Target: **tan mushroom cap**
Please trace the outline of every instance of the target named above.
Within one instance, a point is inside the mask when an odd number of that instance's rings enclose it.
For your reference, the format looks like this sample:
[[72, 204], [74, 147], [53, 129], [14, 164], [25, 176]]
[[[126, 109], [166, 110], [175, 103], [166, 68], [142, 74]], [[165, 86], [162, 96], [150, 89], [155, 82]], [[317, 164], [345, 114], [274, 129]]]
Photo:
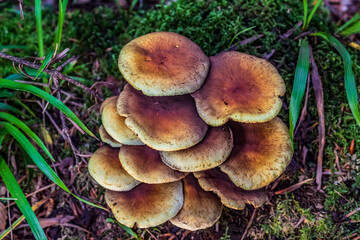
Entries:
[[118, 157], [119, 149], [112, 148], [105, 145], [97, 150], [92, 156], [89, 161], [88, 165], [88, 169], [90, 174], [94, 179], [98, 183], [105, 188], [116, 191], [126, 191], [130, 190], [141, 183], [141, 182], [135, 179], [126, 172], [121, 165]]
[[211, 67], [205, 83], [201, 89], [191, 95], [194, 97], [199, 114], [204, 121], [209, 125], [214, 126], [219, 126], [224, 124], [230, 119], [235, 121], [252, 123], [257, 122], [265, 122], [270, 120], [278, 114], [282, 106], [282, 100], [278, 97], [284, 95], [286, 89], [284, 82], [277, 70], [270, 62], [247, 54], [229, 51], [215, 56], [210, 57]]
[[159, 152], [163, 162], [169, 166], [170, 168], [185, 172], [192, 172], [205, 170], [213, 168], [219, 165], [225, 161], [230, 154], [233, 147], [233, 139], [231, 131], [228, 127], [218, 127], [214, 128], [210, 128], [202, 141], [198, 144], [190, 148], [177, 151], [165, 152]]
[[119, 158], [121, 163], [124, 168], [131, 176], [140, 181], [146, 183], [150, 184], [154, 184], [172, 182], [179, 180], [185, 177], [187, 173], [177, 171], [170, 168], [162, 162], [158, 151], [151, 148], [147, 146], [135, 146], [125, 145], [120, 148], [119, 154]]
[[220, 165], [220, 169], [229, 175], [230, 179], [239, 187], [248, 190], [253, 190], [261, 188], [269, 184], [283, 173], [287, 166], [290, 162], [292, 157], [292, 151], [290, 138], [288, 130], [285, 124], [279, 118], [275, 118], [268, 122], [262, 123], [246, 124], [242, 123], [230, 122], [228, 125], [232, 130], [234, 138], [234, 147], [227, 161]]
[[183, 206], [183, 187], [181, 181], [176, 182], [160, 184], [141, 184], [130, 191], [126, 192], [116, 192], [107, 190], [105, 193], [105, 200], [112, 211], [117, 221], [129, 227], [133, 227], [135, 224], [140, 228], [154, 227], [165, 222], [176, 215]]
[[117, 148], [122, 146], [122, 144], [118, 142], [114, 139], [108, 134], [102, 124], [99, 129], [100, 138], [103, 142], [108, 144], [112, 147]]
[[202, 140], [206, 133], [208, 127], [204, 121], [198, 116], [193, 99], [188, 95], [164, 97], [152, 97], [146, 96], [139, 91], [135, 90], [131, 85], [127, 84], [119, 96], [117, 104], [118, 113], [122, 116], [126, 117], [125, 123], [132, 131], [136, 133], [142, 142], [154, 149], [162, 151], [174, 151], [188, 148], [195, 145]]
[[181, 95], [194, 92], [201, 87], [207, 75], [209, 68], [209, 60], [199, 46], [184, 36], [171, 32], [154, 32], [139, 37], [131, 41], [121, 50], [118, 62], [119, 69], [125, 79], [135, 88], [142, 91], [145, 95], [152, 96], [168, 96]]
[[103, 103], [100, 109], [102, 116], [102, 122], [105, 129], [108, 134], [115, 140], [123, 144], [132, 145], [144, 145], [138, 138], [135, 133], [128, 128], [125, 123], [125, 117], [120, 116], [117, 111], [116, 103], [117, 103], [118, 96], [114, 96], [106, 99]]
[[190, 174], [183, 179], [184, 187], [184, 204], [182, 208], [178, 214], [173, 218], [169, 221], [176, 226], [185, 229], [193, 231], [210, 227], [220, 218], [222, 212], [223, 206], [217, 196], [211, 192], [207, 192], [202, 189], [199, 185], [196, 179], [192, 174]]
[[265, 203], [266, 199], [266, 194], [264, 189], [253, 190], [251, 191], [244, 190], [236, 186], [225, 173], [221, 172], [217, 167], [213, 169], [194, 173], [195, 177], [197, 178], [200, 185], [204, 190], [208, 191], [212, 191], [220, 197], [222, 203], [226, 206], [233, 209], [241, 210], [245, 208], [245, 204], [250, 204], [255, 207], [259, 207]]

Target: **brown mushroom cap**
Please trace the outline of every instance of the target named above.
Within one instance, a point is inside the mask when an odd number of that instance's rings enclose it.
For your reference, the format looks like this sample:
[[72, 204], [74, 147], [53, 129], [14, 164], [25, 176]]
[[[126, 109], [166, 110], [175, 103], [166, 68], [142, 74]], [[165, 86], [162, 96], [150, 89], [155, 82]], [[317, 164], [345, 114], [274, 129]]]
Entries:
[[284, 95], [286, 89], [284, 82], [277, 70], [270, 62], [247, 54], [229, 51], [215, 56], [210, 57], [211, 67], [205, 83], [201, 89], [191, 95], [194, 97], [199, 114], [204, 121], [209, 125], [214, 126], [219, 126], [225, 124], [230, 119], [235, 121], [252, 123], [257, 122], [265, 122], [270, 120], [278, 114], [282, 106], [282, 100], [278, 97]]
[[288, 130], [285, 124], [279, 118], [275, 118], [268, 122], [262, 123], [246, 124], [242, 123], [230, 122], [228, 125], [232, 130], [234, 138], [234, 147], [227, 161], [220, 165], [220, 169], [229, 175], [230, 179], [239, 187], [248, 190], [253, 190], [261, 188], [269, 184], [283, 173], [287, 166], [290, 162], [292, 157], [292, 151], [290, 138]]
[[136, 134], [129, 129], [125, 124], [125, 117], [123, 117], [118, 114], [116, 105], [118, 96], [114, 96], [105, 100], [102, 105], [100, 111], [102, 114], [102, 122], [105, 129], [108, 134], [115, 140], [120, 143], [130, 145], [143, 145], [143, 143], [137, 138]]
[[176, 226], [185, 229], [193, 231], [210, 227], [220, 218], [223, 207], [218, 197], [213, 193], [204, 191], [199, 185], [196, 179], [192, 174], [190, 174], [183, 179], [184, 187], [184, 204], [182, 208], [178, 214], [173, 218], [169, 221]]
[[119, 154], [119, 158], [121, 163], [124, 168], [131, 176], [140, 181], [145, 183], [152, 184], [172, 182], [179, 180], [185, 177], [187, 173], [177, 171], [170, 168], [162, 162], [158, 151], [151, 148], [147, 146], [135, 146], [125, 145], [120, 148]]
[[119, 149], [115, 149], [105, 145], [97, 150], [92, 156], [89, 161], [88, 165], [88, 169], [90, 174], [99, 184], [105, 188], [116, 191], [127, 191], [133, 188], [141, 183], [128, 174], [122, 167], [118, 158]]
[[177, 151], [165, 152], [159, 152], [163, 162], [169, 166], [170, 168], [185, 172], [192, 172], [205, 170], [213, 168], [219, 165], [225, 161], [230, 154], [233, 147], [233, 139], [232, 134], [230, 129], [226, 127], [218, 127], [214, 128], [210, 128], [202, 141], [198, 144], [190, 148]]
[[118, 142], [114, 139], [108, 134], [102, 124], [99, 129], [100, 138], [103, 142], [108, 144], [112, 147], [117, 148], [122, 146], [122, 144]]
[[206, 133], [208, 127], [204, 121], [198, 116], [193, 99], [188, 95], [164, 97], [152, 97], [146, 96], [139, 91], [135, 90], [131, 85], [127, 84], [124, 88], [119, 97], [117, 103], [118, 113], [122, 116], [126, 117], [125, 123], [130, 129], [136, 133], [142, 142], [154, 149], [162, 151], [172, 151], [189, 148], [202, 140]]
[[118, 63], [120, 71], [125, 79], [135, 88], [142, 91], [145, 95], [152, 96], [166, 96], [181, 95], [194, 92], [202, 86], [208, 72], [209, 66], [209, 59], [203, 52], [199, 46], [184, 36], [170, 32], [153, 32], [137, 38], [131, 41], [121, 50]]
[[195, 177], [197, 178], [200, 185], [204, 190], [208, 191], [212, 191], [220, 197], [222, 203], [226, 206], [233, 209], [241, 210], [245, 208], [245, 204], [250, 204], [256, 207], [262, 206], [266, 200], [266, 194], [264, 189], [260, 189], [251, 191], [244, 190], [236, 186], [225, 173], [221, 172], [218, 168], [208, 170], [194, 173]]
[[135, 223], [140, 228], [154, 227], [165, 222], [176, 215], [183, 205], [183, 187], [181, 181], [176, 182], [160, 184], [141, 184], [130, 191], [126, 192], [116, 192], [107, 190], [105, 193], [105, 200], [112, 211], [117, 221], [129, 227], [133, 227]]

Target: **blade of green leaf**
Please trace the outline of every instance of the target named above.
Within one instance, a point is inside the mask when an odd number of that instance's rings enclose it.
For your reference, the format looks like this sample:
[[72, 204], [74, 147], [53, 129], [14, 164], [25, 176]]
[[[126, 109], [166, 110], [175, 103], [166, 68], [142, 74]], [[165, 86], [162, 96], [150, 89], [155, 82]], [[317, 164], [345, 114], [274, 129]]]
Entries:
[[131, 236], [135, 238], [136, 239], [140, 239], [138, 240], [142, 239], [130, 228], [111, 218], [107, 218], [106, 221], [110, 223], [114, 223], [118, 225], [124, 230]]
[[88, 134], [91, 136], [95, 136], [94, 135], [84, 124], [67, 106], [58, 99], [57, 98], [42, 90], [36, 87], [29, 84], [22, 83], [16, 82], [9, 80], [4, 79], [0, 79], [0, 87], [2, 87], [16, 90], [20, 90], [24, 91], [29, 92], [47, 101], [54, 106], [64, 113], [67, 116], [74, 122], [83, 130]]
[[307, 19], [306, 25], [304, 29], [307, 29], [308, 28], [313, 16], [318, 8], [322, 2], [322, 0], [317, 0], [317, 1], [315, 5], [312, 10]]
[[0, 90], [0, 98], [12, 98], [14, 94], [13, 93], [6, 90]]
[[50, 50], [47, 54], [45, 58], [37, 72], [36, 76], [35, 76], [34, 80], [36, 80], [36, 79], [43, 71], [47, 66], [51, 60], [53, 56], [55, 51], [54, 49], [50, 49]]
[[17, 141], [38, 167], [48, 178], [60, 187], [65, 191], [69, 193], [74, 197], [79, 200], [89, 205], [100, 208], [101, 209], [106, 210], [106, 209], [81, 198], [71, 192], [59, 177], [47, 163], [35, 148], [25, 136], [19, 130], [9, 123], [7, 122], [0, 122], [8, 132], [10, 134], [14, 137]]
[[303, 15], [304, 13], [303, 18], [303, 25], [302, 29], [305, 30], [305, 27], [307, 23], [307, 15], [308, 7], [307, 0], [303, 0], [303, 9], [304, 7], [303, 11]]
[[353, 17], [342, 26], [336, 30], [336, 32], [340, 32], [340, 35], [342, 31], [354, 24], [359, 22], [360, 20], [360, 16], [357, 12]]
[[12, 115], [4, 112], [0, 112], [0, 118], [1, 118], [17, 126], [38, 144], [41, 149], [49, 156], [49, 158], [55, 161], [51, 154], [45, 145], [37, 135], [25, 124], [19, 119]]
[[0, 50], [5, 49], [29, 49], [29, 48], [28, 46], [16, 45], [0, 45]]
[[36, 116], [34, 112], [25, 104], [17, 98], [13, 98], [14, 101], [21, 106], [26, 109], [27, 112], [29, 112], [29, 114], [35, 118], [36, 118]]
[[2, 143], [7, 134], [7, 131], [5, 129], [1, 128], [0, 131], [0, 146], [2, 146]]
[[293, 86], [290, 103], [289, 112], [289, 118], [290, 126], [289, 130], [291, 139], [293, 146], [293, 137], [294, 131], [299, 115], [301, 102], [304, 96], [309, 68], [309, 46], [307, 41], [303, 40], [300, 48], [295, 74]]
[[43, 37], [42, 20], [42, 13], [41, 4], [41, 0], [35, 0], [35, 10], [36, 26], [38, 39], [39, 57], [43, 57], [45, 53], [44, 52]]
[[248, 31], [256, 27], [254, 26], [252, 27], [250, 27], [242, 30], [233, 37], [229, 44], [227, 50], [228, 48], [228, 52], [233, 42], [239, 35]]
[[0, 200], [8, 200], [6, 201], [15, 200], [19, 200], [16, 198], [6, 198], [0, 197]]
[[21, 115], [28, 117], [29, 117], [29, 116], [20, 110], [8, 104], [0, 102], [0, 109], [3, 110], [7, 110], [15, 113]]
[[140, 0], [132, 0], [132, 2], [130, 6], [129, 10], [132, 11], [138, 2]]
[[347, 28], [339, 34], [345, 36], [349, 36], [351, 35], [360, 33], [360, 21], [356, 23], [355, 23]]
[[59, 0], [59, 7], [58, 24], [56, 29], [55, 44], [58, 44], [58, 48], [60, 46], [62, 34], [63, 24], [65, 16], [66, 8], [68, 1], [69, 0], [65, 0], [63, 1]]
[[2, 156], [0, 156], [0, 174], [4, 182], [12, 197], [19, 200], [15, 200], [15, 201], [20, 210], [25, 217], [36, 239], [46, 240], [47, 238], [35, 214], [20, 187], [15, 178], [11, 172]]
[[358, 96], [356, 84], [354, 75], [352, 70], [352, 66], [351, 57], [349, 53], [343, 45], [334, 37], [329, 34], [323, 32], [319, 32], [311, 35], [315, 36], [319, 36], [323, 38], [327, 41], [338, 51], [341, 56], [343, 60], [344, 66], [344, 76], [345, 88], [349, 105], [349, 106], [356, 121], [359, 126], [360, 126], [360, 116], [358, 102]]

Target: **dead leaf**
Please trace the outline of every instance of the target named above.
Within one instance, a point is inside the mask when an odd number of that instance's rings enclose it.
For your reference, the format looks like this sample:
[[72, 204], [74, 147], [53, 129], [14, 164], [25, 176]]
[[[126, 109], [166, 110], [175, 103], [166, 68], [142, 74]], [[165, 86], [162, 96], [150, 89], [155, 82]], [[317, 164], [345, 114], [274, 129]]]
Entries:
[[5, 206], [0, 202], [0, 231], [3, 231], [7, 228], [5, 228], [7, 220], [7, 211]]

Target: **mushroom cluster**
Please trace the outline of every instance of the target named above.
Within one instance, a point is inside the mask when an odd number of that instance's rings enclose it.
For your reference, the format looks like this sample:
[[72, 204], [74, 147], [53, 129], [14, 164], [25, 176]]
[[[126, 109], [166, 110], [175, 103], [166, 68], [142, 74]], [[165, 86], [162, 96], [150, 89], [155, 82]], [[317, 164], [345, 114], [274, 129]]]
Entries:
[[88, 166], [90, 174], [100, 185], [107, 189], [105, 193], [105, 200], [119, 222], [129, 227], [136, 225], [140, 228], [153, 227], [168, 221], [181, 228], [192, 230], [204, 229], [213, 225], [220, 217], [224, 205], [230, 208], [242, 210], [247, 203], [259, 208], [267, 199], [264, 187], [280, 176], [290, 162], [292, 155], [291, 143], [287, 127], [277, 116], [282, 106], [281, 96], [285, 93], [285, 84], [275, 67], [267, 61], [250, 55], [238, 52], [226, 52], [208, 58], [198, 45], [182, 35], [170, 32], [156, 32], [142, 36], [131, 41], [121, 50], [118, 63], [119, 69], [127, 83], [120, 95], [107, 98], [101, 106], [102, 124], [100, 128], [100, 136], [105, 145], [96, 151], [91, 158]]

